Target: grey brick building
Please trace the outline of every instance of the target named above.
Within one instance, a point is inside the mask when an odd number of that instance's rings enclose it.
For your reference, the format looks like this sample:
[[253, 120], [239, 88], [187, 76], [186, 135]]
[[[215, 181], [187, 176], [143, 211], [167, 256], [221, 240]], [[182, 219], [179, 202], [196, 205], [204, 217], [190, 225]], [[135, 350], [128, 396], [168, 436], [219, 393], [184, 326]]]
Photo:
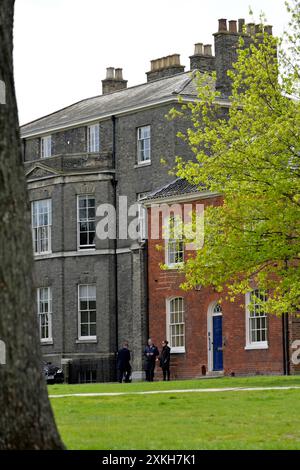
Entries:
[[[184, 121], [168, 121], [165, 116], [178, 102], [179, 97], [186, 102], [196, 99], [196, 88], [193, 71], [217, 71], [216, 88], [221, 91], [223, 107], [227, 108], [230, 85], [225, 71], [231, 66], [244, 22], [229, 21], [229, 31], [226, 20], [219, 20], [219, 30], [215, 35], [215, 57], [211, 45], [196, 44], [194, 54], [191, 58], [191, 71], [185, 72], [178, 54], [151, 61], [151, 70], [147, 74], [147, 83], [128, 88], [121, 69], [107, 68], [107, 77], [103, 81], [103, 94], [77, 103], [23, 126], [22, 132], [24, 163], [32, 209], [32, 222], [36, 267], [37, 307], [44, 358], [56, 364], [70, 364], [70, 381], [106, 381], [115, 379], [115, 353], [125, 339], [129, 341], [132, 352], [133, 378], [142, 378], [142, 353], [147, 337], [147, 243], [142, 239], [133, 241], [119, 234], [116, 239], [100, 239], [95, 234], [95, 227], [101, 218], [96, 209], [102, 204], [111, 204], [119, 209], [119, 196], [127, 196], [129, 205], [137, 202], [139, 198], [175, 178], [167, 173], [173, 168], [175, 155], [192, 158], [190, 151], [175, 135], [189, 124]], [[116, 228], [117, 234], [121, 219], [117, 216]], [[163, 157], [165, 164], [160, 164]]]

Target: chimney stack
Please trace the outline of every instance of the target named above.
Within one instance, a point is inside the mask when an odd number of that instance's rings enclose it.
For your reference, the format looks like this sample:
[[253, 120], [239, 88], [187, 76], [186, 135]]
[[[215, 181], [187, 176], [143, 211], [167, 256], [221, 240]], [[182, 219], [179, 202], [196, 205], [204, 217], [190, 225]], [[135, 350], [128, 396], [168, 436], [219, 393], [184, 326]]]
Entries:
[[181, 65], [180, 60], [180, 54], [174, 54], [168, 56], [153, 60], [151, 60], [151, 70], [146, 73], [148, 82], [159, 79], [169, 77], [176, 74], [184, 72], [185, 67]]
[[204, 45], [202, 43], [195, 44], [194, 55], [190, 56], [190, 70], [197, 70], [204, 73], [206, 72], [209, 73], [213, 72], [215, 69], [215, 58], [212, 54], [212, 45], [208, 44]]
[[[239, 46], [239, 40], [242, 35], [245, 48], [249, 47], [253, 39], [253, 35], [263, 32], [262, 31], [261, 25], [256, 25], [252, 23], [245, 25], [245, 20], [243, 19], [228, 21], [229, 27], [227, 30], [227, 19], [219, 19], [218, 32], [214, 34], [215, 42], [215, 65], [217, 76], [216, 85], [216, 89], [221, 92], [221, 96], [224, 98], [228, 98], [231, 94], [231, 80], [227, 74], [227, 70], [232, 69], [232, 65], [237, 59], [237, 50]], [[266, 25], [264, 28], [264, 32], [268, 34], [272, 34], [272, 26]]]
[[102, 95], [106, 94], [121, 90], [127, 88], [127, 81], [123, 79], [123, 72], [122, 68], [118, 68], [108, 67], [107, 70], [106, 77], [102, 82]]
[[[216, 83], [216, 87], [217, 91], [221, 92], [221, 96], [224, 98], [228, 98], [231, 94], [231, 80], [227, 74], [228, 70], [232, 69], [232, 65], [237, 59], [237, 50], [239, 46], [239, 40], [242, 35], [246, 48], [250, 44], [251, 38], [244, 30], [245, 20], [243, 19], [229, 21], [229, 29], [227, 29], [227, 19], [220, 19], [219, 21], [218, 32], [214, 34], [215, 42], [215, 58], [217, 78]], [[247, 32], [252, 26], [247, 25]]]
[[239, 19], [238, 22], [238, 31], [240, 34], [244, 33], [245, 19]]

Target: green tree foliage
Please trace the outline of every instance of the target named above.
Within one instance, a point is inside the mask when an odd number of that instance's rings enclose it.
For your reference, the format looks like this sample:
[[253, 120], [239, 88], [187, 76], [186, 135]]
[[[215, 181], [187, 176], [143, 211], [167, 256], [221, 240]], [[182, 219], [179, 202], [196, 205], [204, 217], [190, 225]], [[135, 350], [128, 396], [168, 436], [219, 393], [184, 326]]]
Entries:
[[229, 106], [225, 113], [220, 95], [211, 85], [211, 77], [198, 74], [199, 101], [182, 106], [181, 112], [173, 110], [173, 117], [190, 112], [192, 124], [186, 133], [178, 135], [188, 143], [195, 156], [193, 161], [185, 162], [177, 157], [177, 175], [195, 184], [204, 183], [207, 189], [222, 195], [224, 202], [221, 206], [208, 208], [205, 212], [205, 246], [188, 259], [185, 265], [186, 281], [182, 287], [188, 289], [198, 284], [214, 286], [220, 293], [227, 287], [232, 301], [237, 294], [246, 292], [254, 285], [269, 293], [266, 310], [270, 313], [296, 312], [300, 310], [300, 150], [299, 134], [300, 130], [300, 62], [300, 0], [292, 0], [287, 6], [291, 18], [288, 30], [280, 40], [267, 33], [262, 17], [260, 31], [254, 35], [251, 45], [247, 48], [241, 36], [237, 61], [229, 73], [232, 80], [232, 94]]

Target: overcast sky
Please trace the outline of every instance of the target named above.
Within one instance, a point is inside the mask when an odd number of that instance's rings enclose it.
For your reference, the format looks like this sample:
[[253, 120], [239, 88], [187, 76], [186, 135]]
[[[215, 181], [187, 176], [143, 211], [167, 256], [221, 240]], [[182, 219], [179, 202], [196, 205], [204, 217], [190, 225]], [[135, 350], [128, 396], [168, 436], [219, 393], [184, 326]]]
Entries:
[[281, 34], [288, 20], [283, 0], [104, 0], [16, 0], [15, 29], [15, 74], [20, 120], [21, 124], [50, 113], [82, 99], [101, 94], [101, 81], [105, 76], [107, 66], [124, 68], [124, 78], [128, 80], [129, 87], [146, 81], [145, 73], [150, 69], [150, 60], [174, 53], [181, 53], [181, 63], [189, 68], [189, 57], [193, 52], [193, 45], [198, 42], [213, 43], [212, 34], [217, 31], [217, 19], [222, 18], [233, 19], [244, 18], [249, 21], [249, 6], [251, 6], [257, 18], [262, 11], [266, 14], [268, 23], [273, 25], [275, 34]]

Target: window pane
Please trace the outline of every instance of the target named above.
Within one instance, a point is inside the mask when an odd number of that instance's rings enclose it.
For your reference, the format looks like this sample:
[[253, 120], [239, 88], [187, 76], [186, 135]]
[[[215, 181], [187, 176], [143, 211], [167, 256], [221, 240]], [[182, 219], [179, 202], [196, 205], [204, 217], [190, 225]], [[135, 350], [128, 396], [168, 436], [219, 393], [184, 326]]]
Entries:
[[88, 288], [89, 295], [89, 299], [95, 300], [96, 298], [96, 286], [94, 285], [89, 285]]
[[79, 288], [80, 295], [80, 299], [86, 299], [87, 301], [88, 297], [88, 286], [86, 285], [81, 285]]
[[83, 246], [88, 245], [88, 234], [83, 232], [83, 233], [80, 234], [80, 245]]
[[81, 324], [81, 336], [89, 336], [88, 324]]
[[84, 323], [88, 323], [88, 320], [89, 316], [87, 311], [83, 312], [82, 310], [81, 315], [81, 322]]
[[83, 310], [88, 310], [88, 301], [86, 300], [81, 300], [80, 303], [80, 308], [83, 312]]
[[96, 336], [96, 324], [91, 324], [90, 327], [90, 336]]

